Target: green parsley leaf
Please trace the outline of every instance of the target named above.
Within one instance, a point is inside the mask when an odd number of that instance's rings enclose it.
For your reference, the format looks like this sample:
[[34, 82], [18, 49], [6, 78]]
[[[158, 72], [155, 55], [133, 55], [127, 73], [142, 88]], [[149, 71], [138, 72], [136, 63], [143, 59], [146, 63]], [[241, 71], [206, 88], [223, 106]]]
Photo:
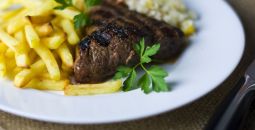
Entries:
[[144, 37], [141, 41], [133, 46], [135, 51], [140, 58], [140, 63], [131, 68], [122, 66], [118, 68], [117, 72], [114, 77], [114, 79], [118, 79], [126, 77], [128, 78], [124, 81], [123, 91], [128, 91], [132, 90], [132, 87], [136, 81], [136, 79], [137, 75], [135, 70], [139, 67], [141, 67], [144, 71], [145, 72], [143, 76], [139, 79], [137, 85], [147, 94], [153, 91], [158, 92], [164, 92], [169, 90], [168, 86], [164, 78], [168, 76], [167, 70], [166, 72], [163, 68], [154, 65], [147, 69], [144, 65], [145, 63], [149, 63], [152, 61], [151, 56], [156, 55], [160, 48], [160, 44], [155, 44], [151, 47], [147, 46], [146, 48]]
[[163, 78], [168, 76], [168, 72], [166, 71], [162, 68], [158, 66], [155, 66], [155, 65], [151, 67], [148, 71], [150, 74], [156, 77], [163, 77]]
[[149, 57], [154, 55], [158, 53], [156, 52], [158, 52], [160, 48], [160, 44], [156, 44], [151, 47], [146, 47], [146, 49], [143, 55], [142, 54], [141, 62], [144, 63], [149, 63], [153, 60]]
[[152, 80], [152, 87], [155, 92], [164, 92], [168, 91], [168, 86], [165, 80], [163, 80], [165, 79], [161, 77], [151, 76]]
[[133, 47], [136, 53], [136, 54], [140, 54], [140, 52], [141, 48], [139, 44], [135, 44]]
[[150, 86], [151, 84], [150, 77], [147, 73], [143, 75], [138, 82], [138, 86], [141, 86], [141, 88], [144, 92], [145, 93], [147, 94], [151, 92]]
[[152, 60], [150, 57], [146, 56], [142, 56], [141, 61], [141, 63], [150, 63]]
[[81, 13], [77, 15], [74, 17], [74, 23], [75, 29], [80, 29], [80, 28], [90, 24], [91, 23], [88, 15], [83, 13]]
[[132, 68], [123, 66], [119, 66], [121, 67], [118, 67], [117, 72], [114, 77], [113, 79], [115, 80], [123, 78], [128, 76], [129, 74], [132, 70]]
[[156, 52], [158, 52], [160, 48], [160, 44], [156, 44], [151, 47], [147, 47], [145, 52], [144, 55], [145, 56], [152, 56], [156, 54], [158, 53]]
[[155, 65], [151, 67], [148, 71], [148, 72], [151, 76], [153, 84], [152, 86], [154, 91], [159, 92], [164, 91], [168, 91], [168, 87], [166, 82], [165, 82], [164, 78], [168, 76], [168, 73], [162, 68], [158, 66], [155, 66]]
[[87, 8], [88, 9], [89, 9], [94, 6], [99, 5], [101, 2], [101, 0], [84, 0], [85, 5]]
[[140, 56], [141, 57], [142, 57], [144, 53], [145, 49], [145, 39], [143, 37], [139, 44], [140, 46], [140, 52], [139, 50], [140, 54], [139, 52]]
[[87, 13], [91, 8], [92, 7], [101, 3], [101, 0], [84, 0], [84, 5], [87, 7], [85, 13], [77, 8], [73, 5], [73, 1], [71, 0], [55, 0], [56, 2], [60, 4], [61, 5], [54, 8], [55, 9], [62, 10], [68, 7], [72, 7], [77, 10], [80, 11], [80, 14], [76, 15], [73, 19], [74, 19], [74, 25], [76, 30], [77, 28], [77, 30], [87, 25], [91, 24], [91, 20], [90, 20], [88, 15]]
[[133, 85], [134, 85], [135, 80], [137, 76], [136, 71], [133, 69], [131, 73], [129, 75], [127, 79], [125, 80], [123, 84], [124, 84], [123, 89], [123, 91], [130, 91], [131, 90]]

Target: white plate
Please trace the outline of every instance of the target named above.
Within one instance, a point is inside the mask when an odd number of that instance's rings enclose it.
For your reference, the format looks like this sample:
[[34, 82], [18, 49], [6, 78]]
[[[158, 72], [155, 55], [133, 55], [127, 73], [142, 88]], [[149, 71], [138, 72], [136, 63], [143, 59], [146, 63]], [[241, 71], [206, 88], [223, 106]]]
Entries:
[[200, 18], [198, 22], [199, 30], [198, 34], [192, 39], [192, 43], [174, 65], [165, 65], [171, 75], [166, 80], [173, 85], [173, 91], [165, 93], [154, 93], [147, 95], [143, 94], [139, 89], [131, 92], [105, 95], [76, 97], [67, 97], [60, 95], [34, 90], [23, 90], [15, 88], [10, 81], [0, 81], [0, 109], [4, 111], [29, 118], [53, 122], [70, 123], [106, 123], [123, 121], [141, 118], [157, 114], [175, 109], [193, 101], [203, 96], [215, 88], [227, 78], [235, 68], [240, 61], [244, 48], [244, 34], [242, 26], [237, 16], [231, 8], [222, 0], [216, 0], [210, 1], [206, 0], [186, 0], [188, 6], [199, 14]]

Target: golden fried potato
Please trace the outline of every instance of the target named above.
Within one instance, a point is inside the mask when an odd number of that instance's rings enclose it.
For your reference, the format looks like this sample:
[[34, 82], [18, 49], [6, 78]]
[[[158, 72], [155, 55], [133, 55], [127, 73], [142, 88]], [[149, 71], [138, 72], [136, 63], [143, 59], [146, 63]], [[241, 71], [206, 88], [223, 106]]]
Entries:
[[112, 93], [120, 91], [122, 85], [122, 81], [121, 80], [118, 80], [114, 81], [109, 81], [104, 83], [98, 84], [92, 84], [76, 85], [69, 85], [65, 88], [64, 93], [65, 91], [65, 95], [71, 96], [75, 96], [88, 95], [103, 94]]
[[65, 35], [64, 33], [60, 31], [56, 31], [52, 36], [46, 37], [41, 39], [41, 43], [48, 47], [50, 49], [55, 49], [59, 48], [59, 47], [66, 39]]
[[59, 16], [66, 19], [73, 21], [74, 16], [78, 15], [80, 12], [72, 9], [71, 8], [67, 8], [63, 10], [55, 10], [53, 11], [55, 15]]
[[0, 55], [4, 55], [6, 51], [8, 48], [4, 43], [0, 42]]
[[63, 80], [57, 81], [53, 80], [41, 79], [33, 79], [23, 88], [32, 88], [40, 90], [46, 90], [59, 91], [63, 91], [65, 87], [69, 84], [69, 80]]
[[56, 60], [53, 54], [52, 53], [47, 47], [42, 44], [41, 44], [37, 47], [33, 49], [36, 51], [36, 52], [44, 62], [50, 75], [51, 75], [52, 79], [57, 80], [61, 79], [60, 78], [60, 70]]
[[0, 57], [0, 77], [4, 77], [6, 74], [6, 69], [7, 71], [6, 64], [5, 62], [6, 62], [3, 54], [1, 54]]
[[15, 57], [15, 52], [10, 48], [8, 48], [5, 53], [4, 56], [9, 59], [14, 59]]
[[24, 69], [17, 74], [14, 79], [14, 82], [15, 86], [22, 88], [23, 87], [29, 82], [36, 76], [42, 73], [45, 69], [44, 70], [45, 66], [45, 65], [43, 61], [41, 60], [38, 61], [32, 65], [31, 64], [31, 68], [29, 69]]
[[45, 37], [50, 35], [53, 31], [53, 27], [51, 23], [46, 23], [42, 25], [36, 25], [35, 28], [36, 31], [40, 38], [41, 37]]
[[19, 0], [21, 4], [27, 8], [28, 10], [29, 11], [25, 14], [28, 16], [43, 16], [51, 14], [55, 6], [56, 8], [57, 4], [54, 0]]
[[50, 22], [54, 17], [53, 15], [43, 15], [45, 16], [39, 15], [41, 16], [28, 16], [28, 18], [32, 24], [45, 24]]
[[7, 22], [10, 20], [8, 19], [16, 18], [14, 17], [19, 16], [17, 15], [23, 12], [24, 12], [24, 8], [20, 8], [18, 9], [12, 10], [4, 11], [0, 14], [1, 20], [5, 21], [3, 22]]
[[28, 67], [30, 65], [31, 61], [29, 55], [25, 53], [21, 54], [22, 53], [15, 53], [15, 57], [17, 66], [20, 67]]
[[[10, 68], [7, 69], [8, 73], [6, 73], [6, 77], [11, 80], [14, 80], [15, 76], [21, 71], [24, 69], [20, 67], [16, 67], [12, 69]], [[11, 70], [10, 71], [10, 69], [11, 69]]]
[[40, 39], [33, 26], [31, 25], [26, 25], [25, 28], [25, 35], [28, 43], [30, 47], [30, 48], [34, 48], [38, 47], [40, 43]]
[[6, 43], [6, 47], [7, 46], [14, 51], [17, 51], [17, 48], [16, 47], [19, 43], [16, 39], [9, 34], [4, 31], [4, 30], [0, 28], [0, 41], [2, 41], [5, 45]]
[[24, 34], [23, 30], [18, 31], [17, 34], [16, 32], [14, 36], [17, 41], [18, 39], [19, 44], [17, 46], [17, 52], [19, 53], [23, 53], [27, 54], [30, 50], [30, 48], [26, 40], [25, 34]]
[[68, 67], [72, 68], [74, 63], [73, 57], [69, 49], [66, 44], [62, 44], [57, 50], [57, 52], [61, 59], [63, 64], [67, 66]]
[[23, 29], [24, 26], [30, 24], [28, 19], [26, 17], [22, 17], [20, 18], [18, 19], [20, 20], [14, 20], [10, 21], [7, 27], [7, 31], [9, 34], [13, 34], [22, 29]]
[[4, 9], [2, 10], [6, 9], [10, 8], [9, 7], [12, 3], [12, 1], [10, 0], [0, 0], [0, 9]]
[[62, 20], [60, 24], [65, 33], [67, 33], [67, 37], [68, 43], [70, 43], [72, 45], [76, 45], [80, 40], [80, 39], [74, 27], [74, 26], [70, 20], [65, 19], [63, 20]]
[[20, 88], [25, 86], [35, 75], [35, 74], [32, 70], [28, 69], [25, 69], [23, 70], [16, 75], [14, 81], [15, 86], [20, 87]]

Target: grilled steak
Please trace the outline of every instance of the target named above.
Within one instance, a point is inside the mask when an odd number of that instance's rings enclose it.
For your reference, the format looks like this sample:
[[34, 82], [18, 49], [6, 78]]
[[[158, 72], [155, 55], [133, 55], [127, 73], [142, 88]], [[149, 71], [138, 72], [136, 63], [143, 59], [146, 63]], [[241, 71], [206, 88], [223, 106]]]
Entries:
[[145, 43], [148, 47], [156, 43], [160, 43], [161, 47], [159, 53], [152, 57], [158, 60], [165, 60], [173, 58], [181, 49], [184, 42], [184, 36], [182, 31], [165, 23], [145, 16], [136, 12], [128, 10], [128, 8], [123, 5], [119, 5], [111, 0], [105, 0], [102, 5], [94, 8], [90, 12], [93, 23], [92, 25], [84, 29], [87, 36], [81, 40], [77, 53], [74, 69], [75, 78], [78, 83], [95, 83], [102, 82], [112, 77], [116, 71], [117, 67], [121, 65], [133, 65], [138, 63], [138, 57], [135, 52], [132, 46], [141, 40], [141, 38], [145, 38]]

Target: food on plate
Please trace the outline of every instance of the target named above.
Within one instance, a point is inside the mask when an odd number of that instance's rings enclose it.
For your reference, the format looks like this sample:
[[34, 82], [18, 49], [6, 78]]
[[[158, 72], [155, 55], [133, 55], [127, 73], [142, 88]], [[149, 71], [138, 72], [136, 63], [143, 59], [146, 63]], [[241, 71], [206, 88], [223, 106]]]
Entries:
[[65, 91], [64, 91], [66, 95], [72, 96], [87, 95], [104, 94], [108, 93], [112, 93], [117, 92], [121, 90], [122, 82], [121, 80], [117, 80], [115, 81], [111, 81], [99, 84], [91, 84], [75, 85], [67, 85], [69, 86], [65, 87]]
[[145, 42], [146, 46], [151, 46], [155, 43], [160, 43], [161, 47], [159, 51], [153, 58], [160, 60], [167, 60], [172, 58], [180, 51], [183, 44], [185, 40], [183, 32], [179, 29], [171, 26], [165, 23], [128, 10], [125, 6], [122, 6], [111, 1], [107, 0], [102, 3], [101, 6], [96, 7], [90, 11], [90, 17], [93, 24], [85, 28], [85, 32], [88, 36], [84, 37], [79, 44], [78, 54], [76, 58], [74, 69], [74, 73], [76, 81], [80, 83], [96, 83], [105, 81], [112, 77], [115, 73], [118, 66], [123, 65], [133, 65], [138, 63], [138, 58], [135, 52], [133, 47], [135, 43], [138, 43], [140, 39], [145, 38]]
[[163, 21], [173, 26], [179, 27], [186, 35], [192, 35], [195, 31], [195, 23], [194, 19], [196, 18], [196, 14], [195, 14], [191, 11], [189, 11], [185, 5], [182, 0], [125, 0], [125, 1], [128, 6], [130, 10], [133, 10], [146, 15], [150, 17], [154, 18], [160, 21]]
[[[165, 61], [174, 58], [182, 49], [187, 37], [191, 35], [195, 32], [194, 17], [186, 8], [181, 0], [142, 0], [138, 1], [132, 0], [33, 0], [3, 0], [0, 4], [0, 76], [8, 78], [14, 81], [15, 86], [22, 88], [30, 88], [44, 90], [64, 91], [65, 95], [71, 96], [100, 94], [117, 92], [121, 90], [128, 91], [132, 90], [138, 77], [136, 71], [138, 67], [145, 71], [143, 76], [139, 79], [137, 84], [146, 93], [153, 91], [160, 92], [169, 90], [164, 78], [169, 74], [164, 69], [155, 65], [148, 67], [147, 65], [155, 60], [160, 61]], [[121, 78], [126, 78], [123, 83]]]

